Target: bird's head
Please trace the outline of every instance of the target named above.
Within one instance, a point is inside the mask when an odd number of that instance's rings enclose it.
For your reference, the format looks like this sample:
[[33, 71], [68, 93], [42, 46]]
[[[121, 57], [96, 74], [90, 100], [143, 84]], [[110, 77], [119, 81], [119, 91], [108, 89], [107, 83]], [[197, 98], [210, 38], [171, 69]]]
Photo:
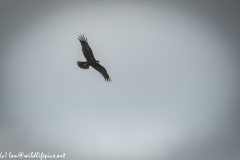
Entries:
[[98, 60], [95, 61], [98, 63], [100, 63], [100, 61]]

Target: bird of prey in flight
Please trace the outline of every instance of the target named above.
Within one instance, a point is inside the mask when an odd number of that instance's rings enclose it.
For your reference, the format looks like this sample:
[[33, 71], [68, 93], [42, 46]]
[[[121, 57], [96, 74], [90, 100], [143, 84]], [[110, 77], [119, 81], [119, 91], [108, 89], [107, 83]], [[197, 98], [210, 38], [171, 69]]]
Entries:
[[80, 68], [85, 69], [89, 69], [89, 66], [91, 66], [95, 69], [102, 74], [105, 79], [105, 81], [111, 81], [111, 80], [105, 68], [99, 64], [101, 62], [97, 60], [96, 60], [90, 47], [88, 43], [87, 38], [84, 37], [84, 35], [82, 35], [78, 37], [79, 40], [82, 46], [82, 50], [83, 54], [87, 61], [77, 61], [77, 64]]

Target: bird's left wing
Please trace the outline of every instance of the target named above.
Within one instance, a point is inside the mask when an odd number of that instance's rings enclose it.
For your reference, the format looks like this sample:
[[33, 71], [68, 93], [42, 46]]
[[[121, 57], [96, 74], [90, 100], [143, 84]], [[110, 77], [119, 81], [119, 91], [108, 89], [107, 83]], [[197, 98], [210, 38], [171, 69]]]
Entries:
[[111, 81], [111, 80], [105, 68], [99, 64], [97, 63], [93, 64], [91, 66], [102, 74], [106, 81]]

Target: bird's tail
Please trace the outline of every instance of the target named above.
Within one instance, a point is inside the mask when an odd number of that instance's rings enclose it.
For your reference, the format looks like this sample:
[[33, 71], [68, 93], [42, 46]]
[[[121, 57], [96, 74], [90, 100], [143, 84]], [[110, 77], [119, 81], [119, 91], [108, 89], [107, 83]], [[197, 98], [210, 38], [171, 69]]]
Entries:
[[77, 64], [80, 68], [85, 69], [89, 69], [89, 65], [90, 66], [87, 62], [77, 61]]

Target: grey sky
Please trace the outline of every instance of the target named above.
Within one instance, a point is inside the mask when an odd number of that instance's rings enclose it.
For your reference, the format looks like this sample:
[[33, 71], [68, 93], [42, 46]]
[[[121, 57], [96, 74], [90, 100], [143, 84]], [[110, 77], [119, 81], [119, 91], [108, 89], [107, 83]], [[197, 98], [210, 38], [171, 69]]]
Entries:
[[[0, 57], [1, 92], [0, 103], [0, 152], [42, 152], [56, 154], [66, 153], [67, 159], [101, 160], [103, 159], [136, 160], [204, 160], [238, 160], [240, 156], [239, 104], [239, 46], [239, 22], [237, 15], [239, 8], [237, 4], [229, 1], [215, 3], [216, 1], [196, 3], [148, 1], [144, 2], [128, 1], [115, 2], [105, 1], [98, 2], [90, 1], [24, 1], [0, 1], [0, 12]], [[79, 34], [84, 34], [87, 38], [95, 56], [107, 70], [113, 82], [105, 82], [103, 77], [92, 68], [88, 70], [82, 70], [77, 66], [76, 61], [85, 59], [81, 51], [81, 46], [77, 38]]]

